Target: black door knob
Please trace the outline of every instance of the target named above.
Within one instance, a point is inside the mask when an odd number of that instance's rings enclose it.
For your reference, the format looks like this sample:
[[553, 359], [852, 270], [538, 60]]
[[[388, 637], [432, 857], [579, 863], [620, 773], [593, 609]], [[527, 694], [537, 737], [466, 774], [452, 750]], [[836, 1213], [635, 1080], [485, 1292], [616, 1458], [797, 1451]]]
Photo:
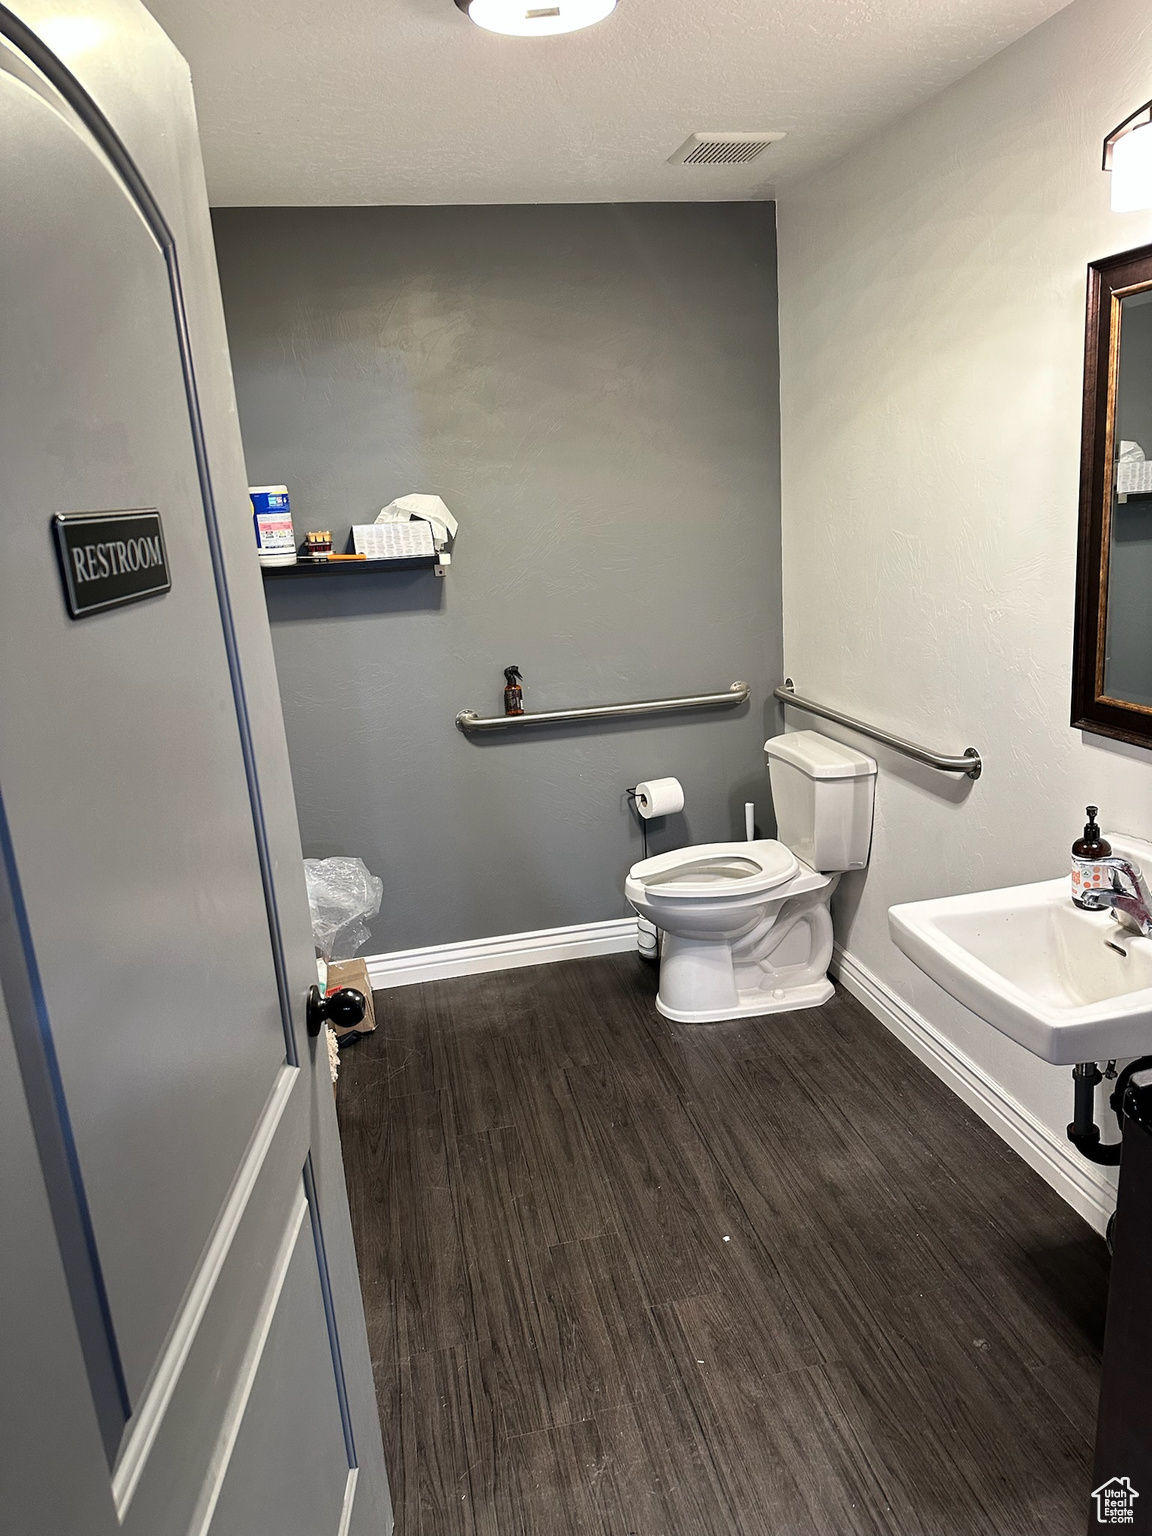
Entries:
[[367, 1001], [360, 991], [351, 987], [341, 987], [326, 997], [317, 985], [313, 985], [309, 992], [307, 1006], [307, 1027], [309, 1035], [314, 1037], [319, 1035], [326, 1022], [340, 1029], [352, 1028], [363, 1020], [367, 1009]]

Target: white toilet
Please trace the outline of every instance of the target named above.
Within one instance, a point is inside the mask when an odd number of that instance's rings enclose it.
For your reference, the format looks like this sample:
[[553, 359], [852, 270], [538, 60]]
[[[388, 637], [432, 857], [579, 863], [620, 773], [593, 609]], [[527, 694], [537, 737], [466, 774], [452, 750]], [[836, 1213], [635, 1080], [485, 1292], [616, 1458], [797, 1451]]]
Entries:
[[834, 944], [829, 904], [841, 872], [866, 866], [871, 836], [876, 764], [870, 757], [810, 730], [770, 738], [765, 744], [780, 840], [703, 844], [652, 857], [632, 866], [624, 890], [633, 908], [662, 932], [657, 1009], [675, 1022], [705, 1023], [817, 1006], [833, 995], [827, 972]]

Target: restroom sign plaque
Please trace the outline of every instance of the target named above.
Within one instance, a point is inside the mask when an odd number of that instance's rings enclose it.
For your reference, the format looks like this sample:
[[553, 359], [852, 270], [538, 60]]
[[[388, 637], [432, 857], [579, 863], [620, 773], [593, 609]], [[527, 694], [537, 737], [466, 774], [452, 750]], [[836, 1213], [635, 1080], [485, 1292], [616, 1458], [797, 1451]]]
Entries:
[[122, 511], [57, 514], [53, 519], [53, 529], [69, 613], [76, 619], [167, 592], [171, 586], [160, 514], [155, 508]]

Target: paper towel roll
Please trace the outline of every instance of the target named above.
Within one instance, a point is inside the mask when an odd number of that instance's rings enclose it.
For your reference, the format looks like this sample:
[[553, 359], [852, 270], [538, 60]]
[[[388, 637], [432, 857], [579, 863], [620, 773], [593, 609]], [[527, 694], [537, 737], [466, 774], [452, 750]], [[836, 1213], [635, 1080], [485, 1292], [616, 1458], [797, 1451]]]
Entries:
[[678, 780], [671, 776], [637, 784], [635, 792], [636, 805], [640, 815], [647, 819], [679, 812], [684, 808], [684, 791]]

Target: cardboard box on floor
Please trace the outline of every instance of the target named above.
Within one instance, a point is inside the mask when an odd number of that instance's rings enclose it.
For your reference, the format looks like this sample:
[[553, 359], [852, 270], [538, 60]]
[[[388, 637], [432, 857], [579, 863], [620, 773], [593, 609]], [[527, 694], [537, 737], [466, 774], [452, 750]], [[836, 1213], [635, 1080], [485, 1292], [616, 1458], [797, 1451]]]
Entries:
[[367, 1010], [361, 1023], [349, 1029], [334, 1028], [338, 1039], [350, 1034], [366, 1034], [375, 1030], [376, 1024], [372, 991], [366, 963], [362, 958], [328, 962], [326, 994], [346, 986], [352, 987], [362, 992], [367, 1000]]

